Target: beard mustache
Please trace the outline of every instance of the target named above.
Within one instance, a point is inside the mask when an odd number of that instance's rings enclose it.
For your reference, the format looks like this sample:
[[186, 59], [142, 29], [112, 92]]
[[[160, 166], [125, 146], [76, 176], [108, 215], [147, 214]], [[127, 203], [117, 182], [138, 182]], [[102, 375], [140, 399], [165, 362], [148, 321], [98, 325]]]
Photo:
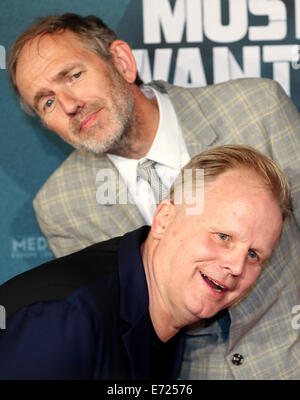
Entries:
[[[132, 101], [127, 111], [127, 113], [123, 114], [123, 118], [120, 118], [120, 113], [115, 112], [108, 107], [104, 100], [100, 101], [98, 100], [91, 104], [87, 105], [72, 118], [69, 125], [69, 129], [74, 139], [69, 139], [68, 143], [76, 149], [81, 150], [98, 155], [106, 153], [126, 154], [126, 150], [130, 145], [131, 129], [133, 106], [134, 102]], [[87, 116], [102, 109], [105, 109], [111, 111], [111, 117], [115, 124], [116, 123], [119, 128], [115, 130], [113, 134], [101, 138], [97, 137], [97, 132], [101, 130], [108, 122], [107, 119], [103, 124], [101, 121], [97, 121], [93, 126], [81, 132], [81, 123]]]
[[[85, 117], [101, 109], [105, 106], [102, 102], [98, 101], [86, 106], [81, 110], [77, 112], [76, 116], [73, 117], [70, 122], [70, 126], [69, 128], [72, 134], [76, 137], [80, 137], [82, 133], [80, 132], [81, 130], [81, 123]], [[92, 127], [91, 129], [87, 129], [84, 136], [88, 137], [91, 132], [89, 131], [93, 130]]]
[[[101, 154], [111, 152], [122, 155], [127, 153], [134, 135], [131, 131], [132, 127], [136, 124], [134, 113], [135, 98], [131, 86], [125, 82], [118, 72], [113, 69], [110, 77], [111, 89], [108, 102], [105, 98], [98, 98], [92, 103], [86, 103], [82, 109], [78, 110], [76, 114], [71, 118], [69, 126], [70, 133], [73, 138], [71, 145], [75, 148], [97, 154]], [[90, 128], [81, 130], [81, 122], [88, 116], [100, 110], [100, 116]]]

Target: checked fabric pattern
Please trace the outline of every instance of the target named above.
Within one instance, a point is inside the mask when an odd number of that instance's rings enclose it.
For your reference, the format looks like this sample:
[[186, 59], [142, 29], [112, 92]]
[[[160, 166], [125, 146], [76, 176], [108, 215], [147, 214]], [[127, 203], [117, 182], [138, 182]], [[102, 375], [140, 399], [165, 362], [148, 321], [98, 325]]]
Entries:
[[[169, 95], [174, 107], [189, 153], [191, 157], [207, 149], [225, 144], [247, 144], [268, 155], [284, 170], [292, 186], [294, 217], [285, 222], [281, 238], [269, 262], [264, 265], [259, 279], [249, 295], [229, 309], [231, 321], [228, 341], [220, 343], [222, 336], [215, 337], [215, 331], [206, 333], [206, 329], [187, 333], [185, 354], [180, 375], [181, 379], [261, 379], [300, 379], [300, 329], [293, 329], [292, 319], [298, 316], [292, 312], [294, 306], [300, 303], [300, 113], [278, 84], [271, 79], [239, 79], [205, 87], [187, 89], [159, 81], [150, 83], [158, 90]], [[47, 238], [54, 253], [58, 256], [73, 252], [96, 242], [121, 235], [146, 223], [135, 204], [115, 204], [99, 205], [96, 200], [96, 193], [100, 185], [96, 178], [100, 169], [112, 169], [117, 176], [116, 169], [107, 157], [88, 154], [76, 150], [69, 157], [52, 175], [35, 199], [34, 206], [40, 226]], [[238, 353], [244, 357], [243, 365], [235, 366], [231, 360], [233, 355]], [[117, 181], [117, 191], [126, 191], [124, 183]]]

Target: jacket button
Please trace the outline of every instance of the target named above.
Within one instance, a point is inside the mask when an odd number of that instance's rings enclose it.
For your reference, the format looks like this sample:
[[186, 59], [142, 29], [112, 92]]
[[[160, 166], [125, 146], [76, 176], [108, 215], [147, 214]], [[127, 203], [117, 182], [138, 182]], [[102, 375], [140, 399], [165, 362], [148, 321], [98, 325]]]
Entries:
[[238, 366], [243, 364], [244, 358], [241, 354], [237, 353], [233, 354], [235, 355], [232, 355], [231, 361], [233, 364]]

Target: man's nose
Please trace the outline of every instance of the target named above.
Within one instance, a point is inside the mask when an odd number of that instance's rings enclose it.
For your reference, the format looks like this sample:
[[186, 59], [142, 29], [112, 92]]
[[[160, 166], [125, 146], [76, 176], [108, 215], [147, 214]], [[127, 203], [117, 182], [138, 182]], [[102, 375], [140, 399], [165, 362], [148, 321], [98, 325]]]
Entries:
[[233, 251], [229, 252], [223, 260], [222, 264], [223, 268], [227, 269], [230, 273], [231, 275], [236, 276], [240, 276], [243, 272], [246, 264], [248, 253], [248, 251], [244, 249], [236, 249]]
[[85, 105], [84, 101], [79, 98], [73, 93], [67, 90], [64, 90], [57, 94], [57, 99], [61, 107], [66, 114], [70, 116], [73, 115], [77, 114], [84, 106]]

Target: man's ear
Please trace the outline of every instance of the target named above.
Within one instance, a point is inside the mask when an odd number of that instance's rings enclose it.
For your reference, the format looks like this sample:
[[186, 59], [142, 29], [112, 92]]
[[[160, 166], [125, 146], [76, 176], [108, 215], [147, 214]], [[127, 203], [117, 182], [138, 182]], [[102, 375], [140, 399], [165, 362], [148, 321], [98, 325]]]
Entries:
[[116, 68], [123, 78], [129, 83], [134, 83], [136, 78], [137, 72], [136, 62], [131, 49], [129, 45], [125, 42], [121, 40], [115, 40], [110, 46], [110, 51], [113, 57], [113, 62]]
[[151, 229], [152, 235], [154, 238], [159, 239], [162, 237], [174, 217], [175, 211], [175, 207], [173, 203], [172, 203], [168, 200], [163, 200], [158, 206], [155, 213]]

